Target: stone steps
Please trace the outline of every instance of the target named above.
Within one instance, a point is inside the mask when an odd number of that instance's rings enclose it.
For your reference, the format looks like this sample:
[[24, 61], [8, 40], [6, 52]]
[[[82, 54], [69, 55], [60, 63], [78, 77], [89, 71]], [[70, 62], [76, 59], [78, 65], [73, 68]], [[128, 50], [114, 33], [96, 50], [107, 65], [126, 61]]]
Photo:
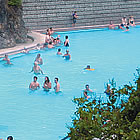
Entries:
[[82, 26], [100, 24], [107, 24], [112, 20], [116, 23], [120, 23], [121, 19], [124, 15], [128, 17], [132, 14], [139, 23], [140, 19], [140, 1], [138, 0], [126, 0], [128, 1], [122, 0], [81, 0], [77, 1], [71, 0], [23, 0], [23, 17], [26, 24], [26, 27], [33, 29], [41, 29], [41, 28], [45, 29], [51, 26], [52, 27], [54, 28], [59, 27], [70, 27], [72, 24], [72, 15], [73, 11], [77, 11], [78, 16], [77, 23], [78, 26]]

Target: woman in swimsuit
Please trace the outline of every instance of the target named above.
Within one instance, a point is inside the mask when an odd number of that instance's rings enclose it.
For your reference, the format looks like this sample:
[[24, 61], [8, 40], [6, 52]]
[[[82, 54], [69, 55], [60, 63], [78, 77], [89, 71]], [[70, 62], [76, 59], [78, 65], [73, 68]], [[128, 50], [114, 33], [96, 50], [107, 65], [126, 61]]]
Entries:
[[46, 91], [47, 90], [51, 89], [51, 83], [49, 79], [50, 78], [46, 76], [45, 79], [45, 81], [43, 87]]
[[69, 43], [68, 36], [66, 36], [65, 39], [66, 39], [64, 43], [64, 46], [69, 47]]
[[133, 16], [130, 16], [129, 19], [129, 24], [132, 26], [136, 26], [135, 23]]

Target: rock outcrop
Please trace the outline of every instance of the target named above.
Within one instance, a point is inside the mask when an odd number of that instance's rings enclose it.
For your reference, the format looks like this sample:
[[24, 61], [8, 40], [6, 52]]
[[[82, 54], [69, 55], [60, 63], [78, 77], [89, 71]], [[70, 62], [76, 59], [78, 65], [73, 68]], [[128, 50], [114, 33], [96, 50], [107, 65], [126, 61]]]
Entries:
[[18, 43], [23, 43], [27, 41], [27, 31], [24, 25], [24, 22], [22, 18], [22, 6], [12, 6], [8, 5], [8, 0], [0, 0], [0, 49], [5, 48], [13, 47]]

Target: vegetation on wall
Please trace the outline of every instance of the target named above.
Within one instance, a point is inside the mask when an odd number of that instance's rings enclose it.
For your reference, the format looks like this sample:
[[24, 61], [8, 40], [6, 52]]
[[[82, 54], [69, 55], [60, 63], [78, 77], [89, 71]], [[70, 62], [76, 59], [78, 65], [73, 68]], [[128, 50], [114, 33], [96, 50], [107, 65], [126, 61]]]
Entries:
[[72, 126], [69, 127], [70, 132], [68, 133], [68, 137], [73, 140], [91, 140], [94, 138], [99, 138], [102, 140], [106, 139], [127, 140], [138, 140], [140, 137], [140, 74], [136, 79], [136, 84], [135, 86], [129, 85], [124, 85], [121, 89], [117, 89], [113, 86], [113, 91], [111, 95], [108, 97], [108, 101], [104, 104], [101, 99], [96, 100], [96, 98], [91, 100], [90, 101], [82, 97], [80, 98], [76, 98], [72, 101], [76, 104], [77, 108], [74, 114], [74, 116]]
[[21, 6], [22, 2], [22, 0], [8, 0], [8, 5], [15, 6]]

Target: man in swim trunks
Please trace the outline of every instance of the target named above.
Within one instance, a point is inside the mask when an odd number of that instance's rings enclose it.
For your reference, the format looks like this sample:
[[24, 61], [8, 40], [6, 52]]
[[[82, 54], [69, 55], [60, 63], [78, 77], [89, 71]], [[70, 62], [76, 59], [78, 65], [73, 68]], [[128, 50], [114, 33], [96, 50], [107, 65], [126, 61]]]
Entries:
[[55, 85], [54, 89], [56, 93], [60, 91], [60, 84], [58, 82], [58, 78], [56, 77], [54, 81], [56, 85]]
[[32, 73], [34, 71], [35, 74], [40, 74], [40, 71], [43, 75], [43, 72], [40, 67], [41, 66], [38, 66], [37, 62], [34, 62], [34, 66], [31, 71]]
[[41, 57], [40, 58], [40, 54], [37, 54], [37, 58], [36, 56], [35, 62], [36, 62], [41, 65], [43, 64], [43, 61]]
[[37, 83], [37, 78], [38, 77], [34, 76], [34, 81], [30, 83], [29, 88], [29, 89], [34, 90], [38, 90], [36, 89], [40, 88], [40, 86], [38, 82]]

